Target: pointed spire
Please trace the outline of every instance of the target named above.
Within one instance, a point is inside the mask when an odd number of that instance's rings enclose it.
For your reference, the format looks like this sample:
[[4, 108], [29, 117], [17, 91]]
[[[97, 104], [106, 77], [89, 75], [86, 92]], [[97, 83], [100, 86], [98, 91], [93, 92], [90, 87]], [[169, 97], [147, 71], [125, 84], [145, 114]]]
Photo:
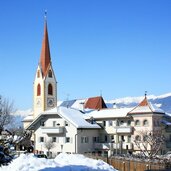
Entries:
[[42, 44], [42, 48], [41, 53], [40, 60], [39, 64], [40, 63], [42, 69], [42, 73], [43, 77], [47, 75], [47, 71], [49, 66], [51, 62], [50, 51], [49, 45], [48, 34], [47, 25], [47, 21], [46, 17], [47, 18], [46, 14], [47, 16], [47, 11], [45, 11], [45, 19], [44, 31], [44, 35]]
[[145, 91], [145, 96], [144, 100], [140, 102], [139, 106], [148, 106], [149, 104], [148, 105], [147, 95], [147, 91]]

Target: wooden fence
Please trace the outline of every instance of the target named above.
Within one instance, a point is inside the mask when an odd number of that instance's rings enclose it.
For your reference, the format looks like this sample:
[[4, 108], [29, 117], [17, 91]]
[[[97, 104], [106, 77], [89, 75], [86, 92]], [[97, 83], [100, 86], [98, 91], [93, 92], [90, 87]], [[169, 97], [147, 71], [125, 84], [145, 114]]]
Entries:
[[161, 170], [165, 169], [165, 165], [163, 164], [148, 162], [139, 161], [131, 160], [126, 160], [120, 159], [112, 158], [108, 160], [108, 163], [120, 171], [138, 171], [153, 170]]
[[164, 170], [166, 169], [166, 165], [164, 163], [154, 162], [149, 162], [141, 161], [126, 159], [121, 159], [114, 157], [109, 158], [105, 157], [97, 156], [92, 156], [88, 155], [88, 157], [96, 159], [100, 159], [111, 165], [116, 169], [120, 171], [137, 171], [154, 170], [158, 171], [160, 170]]

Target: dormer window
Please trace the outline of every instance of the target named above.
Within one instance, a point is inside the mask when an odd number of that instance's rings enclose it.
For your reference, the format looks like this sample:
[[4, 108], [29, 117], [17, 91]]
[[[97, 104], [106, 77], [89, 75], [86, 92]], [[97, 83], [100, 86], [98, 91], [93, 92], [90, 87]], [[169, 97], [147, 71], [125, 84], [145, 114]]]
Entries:
[[48, 77], [52, 78], [52, 72], [53, 71], [49, 70], [48, 75]]

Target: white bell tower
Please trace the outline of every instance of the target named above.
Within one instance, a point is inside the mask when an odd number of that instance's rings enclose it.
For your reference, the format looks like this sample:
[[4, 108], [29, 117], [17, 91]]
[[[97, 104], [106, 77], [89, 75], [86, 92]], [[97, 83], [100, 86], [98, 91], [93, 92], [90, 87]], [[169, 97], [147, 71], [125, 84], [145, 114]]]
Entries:
[[57, 106], [57, 84], [54, 72], [52, 66], [50, 54], [50, 50], [48, 37], [47, 22], [46, 18], [45, 16], [44, 35], [42, 45], [40, 60], [38, 65], [35, 77], [34, 84], [34, 103], [33, 101], [34, 109], [34, 115], [33, 113], [34, 119], [42, 112], [49, 109], [53, 108]]

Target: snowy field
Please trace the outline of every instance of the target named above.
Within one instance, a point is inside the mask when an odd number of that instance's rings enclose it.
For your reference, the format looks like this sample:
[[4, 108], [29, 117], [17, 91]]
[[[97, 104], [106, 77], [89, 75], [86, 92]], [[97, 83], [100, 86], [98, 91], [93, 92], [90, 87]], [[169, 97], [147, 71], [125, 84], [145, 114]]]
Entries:
[[23, 154], [19, 157], [13, 160], [8, 166], [4, 166], [0, 167], [0, 171], [116, 171], [114, 168], [101, 160], [95, 160], [85, 157], [82, 155], [71, 154], [67, 154], [63, 153], [64, 154], [60, 154], [54, 159], [37, 158], [32, 154]]

